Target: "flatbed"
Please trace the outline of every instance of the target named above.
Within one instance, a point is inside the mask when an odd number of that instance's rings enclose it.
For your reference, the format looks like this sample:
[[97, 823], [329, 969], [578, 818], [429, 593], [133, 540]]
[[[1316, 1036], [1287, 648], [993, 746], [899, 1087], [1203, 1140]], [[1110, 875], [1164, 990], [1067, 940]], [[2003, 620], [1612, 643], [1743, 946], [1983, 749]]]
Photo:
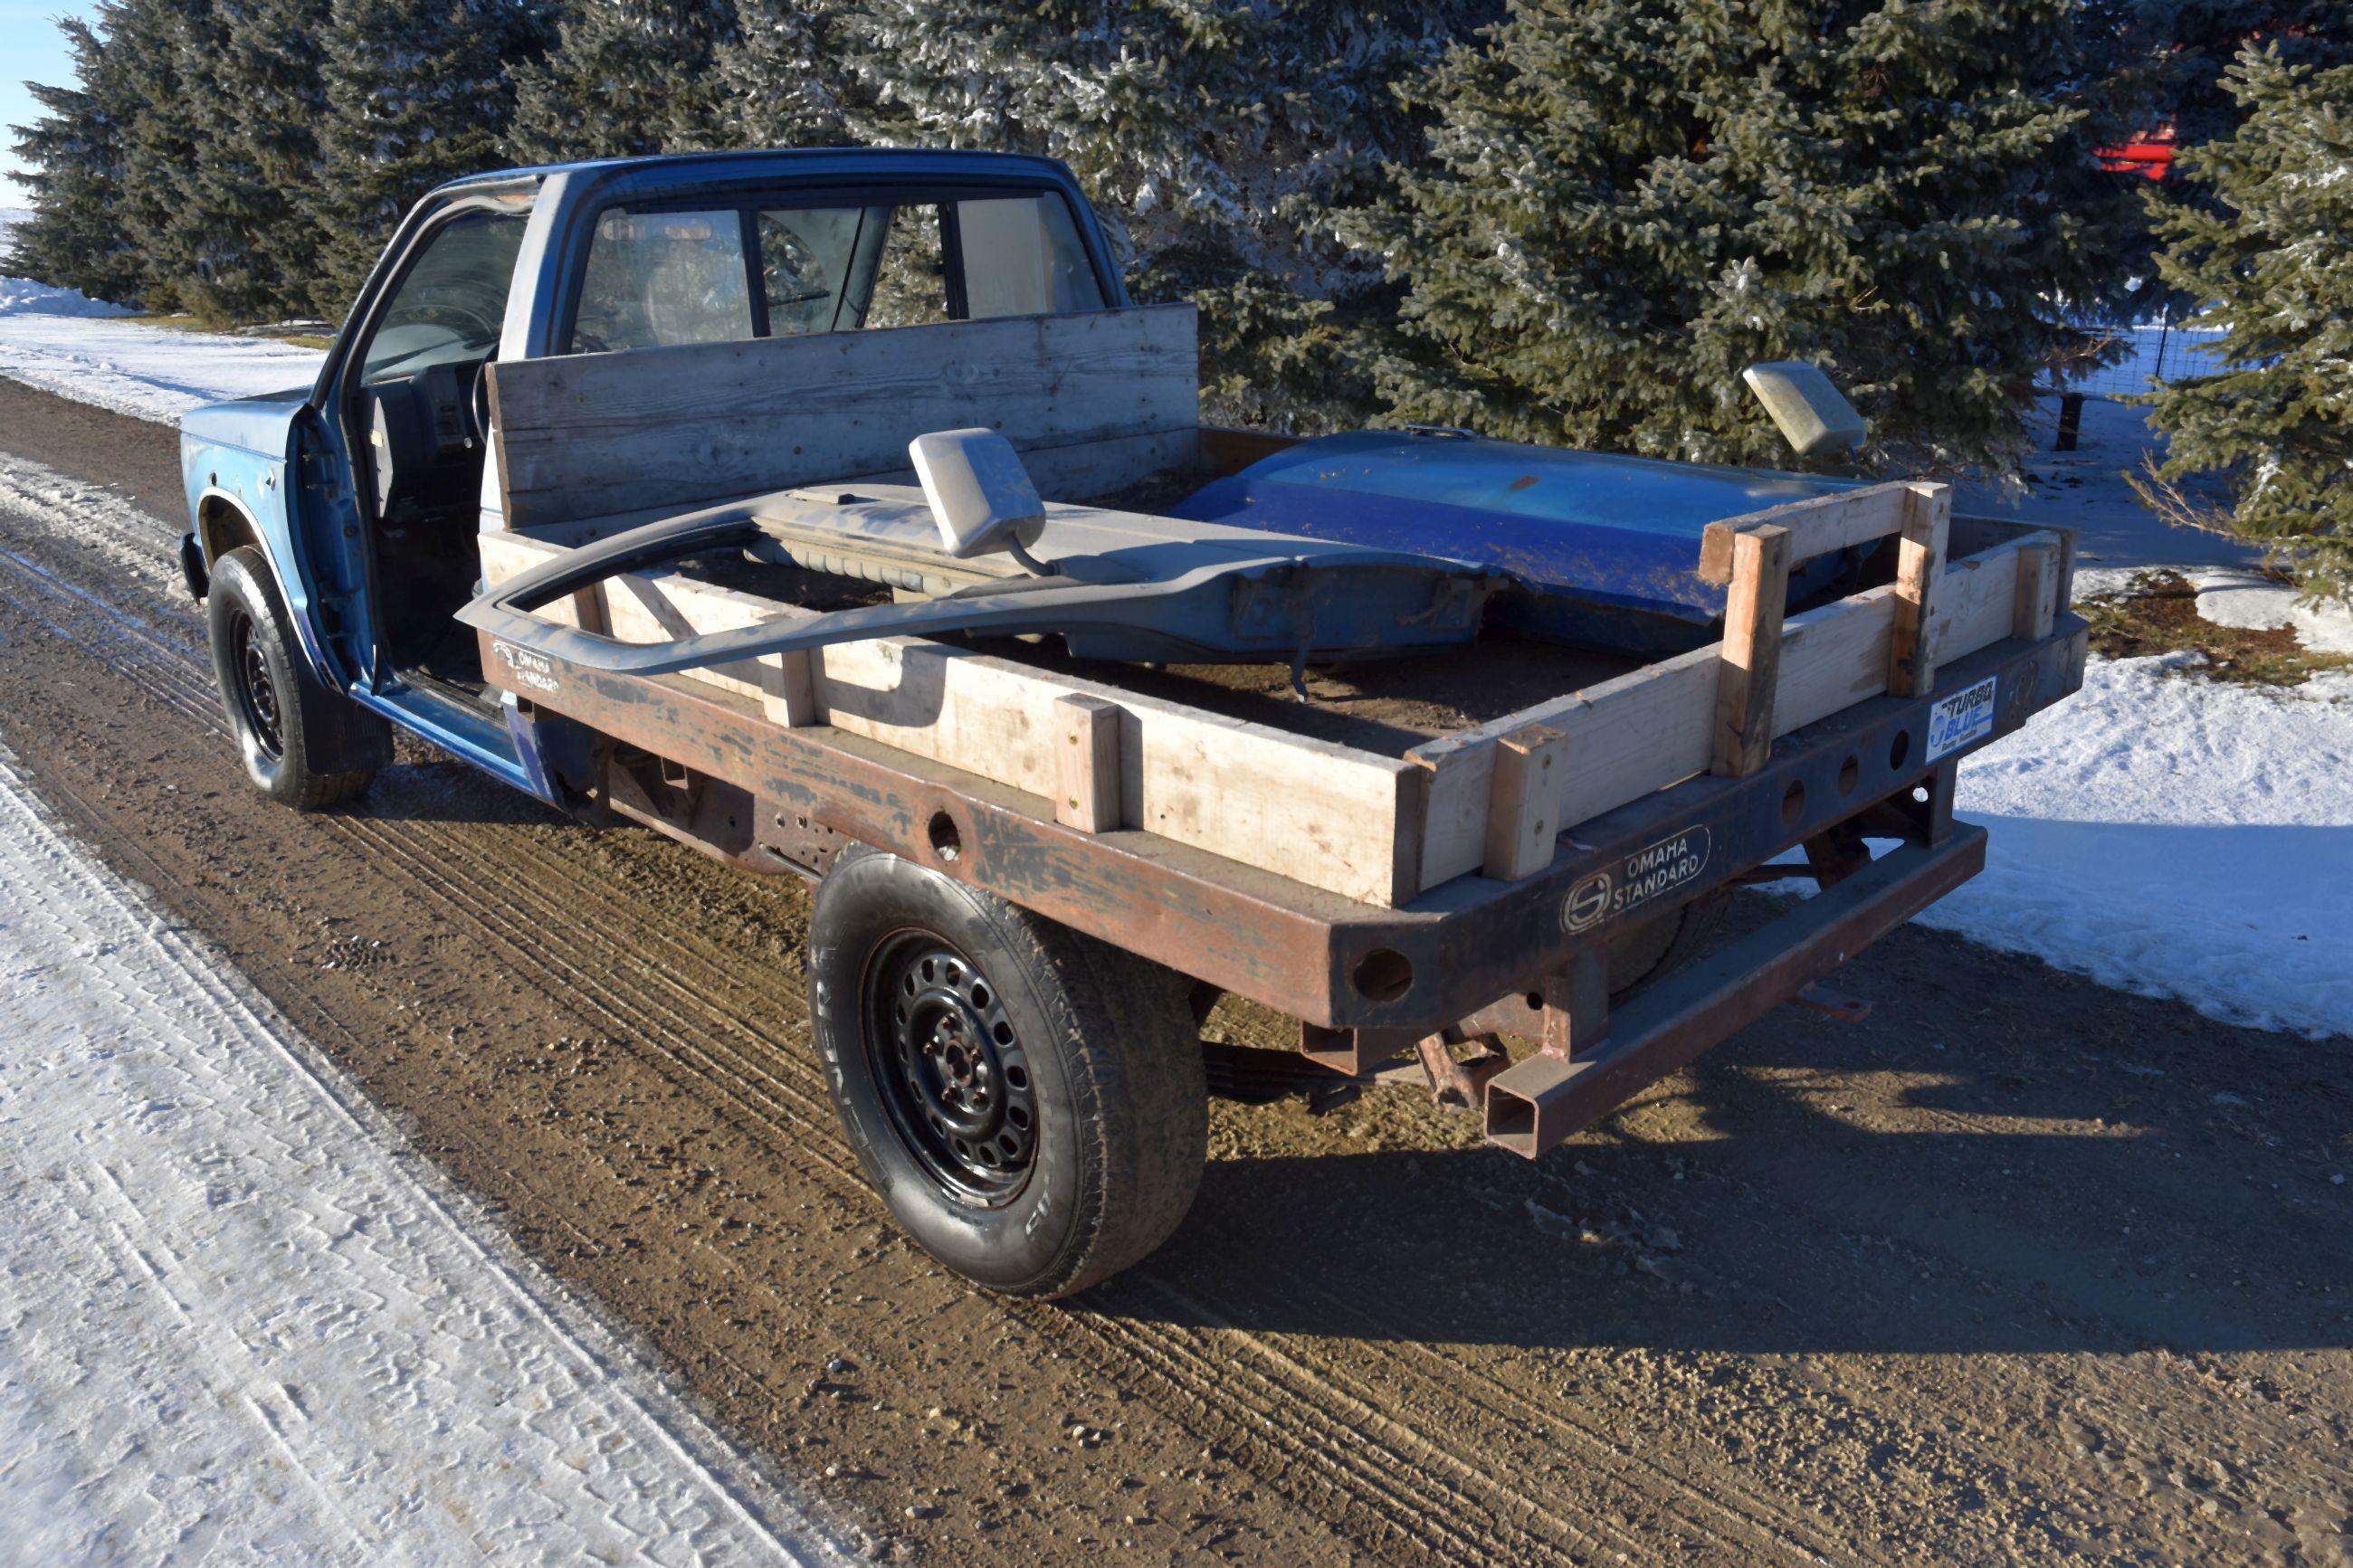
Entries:
[[[1718, 508], [1649, 592], [1704, 628], [1670, 653], [1543, 631], [1624, 623], [1624, 609], [1522, 574], [1474, 579], [1511, 612], [1451, 645], [1323, 667], [1306, 656], [1198, 664], [1073, 658], [1049, 615], [1018, 635], [829, 635], [836, 616], [954, 613], [1012, 568], [985, 562], [839, 570], [804, 523], [828, 507], [891, 515], [918, 437], [983, 422], [1074, 527], [1153, 522], [1289, 449], [1287, 438], [1201, 426], [1190, 306], [1129, 307], [1065, 171], [1034, 159], [845, 153], [642, 160], [496, 176], [437, 194], [397, 237], [314, 390], [282, 414], [236, 404], [189, 417], [190, 585], [212, 595], [216, 668], [257, 784], [299, 806], [350, 799], [389, 752], [387, 721], [411, 729], [590, 823], [638, 822], [745, 868], [818, 881], [810, 959], [817, 1035], [853, 1146], [896, 1215], [941, 1260], [992, 1288], [1050, 1296], [1084, 1286], [1147, 1253], [1180, 1219], [1199, 1173], [1207, 1072], [1198, 1026], [1228, 992], [1297, 1019], [1303, 1071], [1362, 1075], [1418, 1059], [1434, 1096], [1481, 1114], [1492, 1142], [1533, 1158], [1774, 1005], [1845, 1006], [1820, 987], [1847, 958], [1980, 869], [1987, 834], [1951, 815], [1958, 762], [2078, 688], [2087, 628], [2068, 611], [2069, 534], [1954, 513], [1945, 485], [1761, 479], [1753, 510]], [[1067, 250], [1044, 308], [983, 316], [976, 243], [952, 259], [946, 321], [877, 327], [877, 268], [817, 328], [618, 346], [581, 333], [637, 331], [634, 308], [596, 303], [596, 244], [711, 245], [735, 230], [757, 254], [779, 212], [805, 237], [861, 228], [885, 198], [935, 206], [944, 234], [1002, 232], [1013, 203], [1060, 215], [1022, 243]], [[473, 320], [420, 371], [377, 350], [441, 235], [512, 222], [495, 333], [468, 295], [420, 321]], [[1759, 931], [1712, 950], [1704, 940], [1730, 888], [1789, 876], [1818, 887]], [[1234, 631], [1271, 590], [1236, 580]]]

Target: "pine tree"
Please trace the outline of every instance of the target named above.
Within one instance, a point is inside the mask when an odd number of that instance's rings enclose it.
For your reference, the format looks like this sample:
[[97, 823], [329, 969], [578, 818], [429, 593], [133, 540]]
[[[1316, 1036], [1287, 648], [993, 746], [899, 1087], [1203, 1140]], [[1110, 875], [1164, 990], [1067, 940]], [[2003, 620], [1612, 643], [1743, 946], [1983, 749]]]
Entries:
[[376, 261], [394, 226], [427, 191], [450, 179], [495, 168], [506, 161], [504, 141], [515, 101], [508, 68], [543, 56], [554, 26], [546, 12], [512, 0], [333, 0], [324, 47], [324, 89], [328, 112], [320, 135], [322, 176], [312, 209], [323, 244], [309, 295], [316, 313], [339, 320]]
[[2178, 382], [2150, 395], [2151, 421], [2168, 437], [2168, 457], [2143, 494], [2171, 513], [2184, 507], [2179, 482], [2199, 474], [2221, 475], [2232, 494], [2226, 527], [2272, 552], [2311, 594], [2353, 597], [2353, 63], [2325, 70], [2291, 63], [2276, 43], [2245, 48], [2222, 79], [2244, 116], [2232, 136], [2185, 152], [2177, 164], [2190, 191], [2155, 202], [2165, 280], [2205, 307], [2190, 324], [2221, 327], [2219, 372]]
[[843, 99], [856, 89], [849, 72], [840, 65], [841, 0], [812, 5], [803, 0], [740, 0], [736, 35], [714, 50], [713, 91], [704, 132], [711, 145], [770, 148], [838, 144], [849, 140]]
[[104, 298], [167, 312], [182, 305], [180, 280], [193, 271], [204, 219], [187, 208], [185, 191], [202, 118], [193, 96], [184, 90], [183, 62], [204, 59], [217, 42], [209, 0], [102, 0], [90, 26], [69, 23], [80, 83], [78, 89], [35, 89], [50, 113], [24, 132], [20, 149], [34, 166], [35, 217], [18, 235], [21, 264], [28, 274]]
[[740, 36], [733, 0], [576, 0], [559, 25], [557, 44], [545, 58], [515, 70], [518, 100], [508, 144], [519, 162], [555, 162], [692, 150], [725, 144], [724, 120], [713, 63], [717, 52]]
[[1031, 150], [1071, 163], [1126, 260], [1131, 291], [1141, 299], [1194, 298], [1202, 307], [1205, 381], [1225, 413], [1254, 422], [1322, 424], [1354, 412], [1346, 367], [1337, 354], [1348, 319], [1380, 284], [1377, 268], [1337, 245], [1325, 220], [1331, 207], [1367, 197], [1385, 162], [1410, 144], [1410, 118], [1387, 89], [1393, 79], [1429, 63], [1484, 5], [1372, 0], [1275, 6], [1238, 0], [1046, 0], [1014, 7], [976, 0], [858, 0], [839, 28], [858, 90], [849, 116], [861, 141]]
[[13, 230], [11, 252], [0, 258], [0, 271], [79, 289], [93, 298], [121, 302], [138, 299], [142, 288], [142, 267], [113, 209], [113, 196], [121, 183], [124, 153], [121, 128], [128, 105], [118, 92], [120, 72], [111, 70], [107, 43], [81, 18], [61, 20], [79, 88], [27, 85], [46, 113], [32, 126], [17, 128], [16, 151], [30, 170], [25, 177], [33, 201], [33, 217]]
[[2129, 193], [2093, 155], [2116, 132], [2070, 95], [2087, 67], [2073, 0], [1513, 0], [1505, 20], [1406, 89], [1437, 116], [1428, 163], [1400, 171], [1392, 199], [1342, 218], [1343, 232], [1379, 254], [1407, 291], [1402, 331], [1375, 369], [1397, 417], [1476, 427], [1513, 438], [1704, 461], [1785, 464], [1788, 454], [1738, 379], [1747, 363], [1801, 358], [1829, 369], [1874, 421], [1873, 458], [1940, 465], [2014, 462], [2031, 387], [2079, 339], [2060, 310], [2114, 288]]
[[310, 306], [310, 281], [316, 274], [321, 236], [311, 216], [322, 174], [318, 138], [327, 113], [320, 43], [327, 22], [327, 0], [220, 0], [208, 19], [183, 46], [180, 70], [184, 84], [206, 84], [195, 93], [192, 157], [174, 183], [182, 205], [166, 226], [182, 298], [199, 316], [217, 321], [256, 321], [304, 313]]
[[2353, 10], [2341, 0], [2133, 0], [2121, 32], [2132, 54], [2125, 68], [2148, 84], [2148, 130], [2170, 124], [2182, 146], [2192, 146], [2232, 134], [2240, 108], [2224, 75], [2242, 46], [2251, 41], [2266, 42], [2278, 49], [2284, 61], [2323, 69], [2353, 62]]

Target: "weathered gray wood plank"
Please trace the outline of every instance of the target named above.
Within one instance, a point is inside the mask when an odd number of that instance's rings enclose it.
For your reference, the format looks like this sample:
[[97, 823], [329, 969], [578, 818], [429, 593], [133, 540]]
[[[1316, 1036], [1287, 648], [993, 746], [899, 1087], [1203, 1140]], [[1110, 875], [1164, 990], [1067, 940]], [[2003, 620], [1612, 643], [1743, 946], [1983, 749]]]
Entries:
[[1018, 448], [1074, 448], [1189, 432], [1198, 426], [1198, 348], [1194, 308], [1178, 304], [522, 361], [491, 367], [493, 423], [508, 528], [524, 528], [648, 507], [681, 508], [709, 500], [903, 468], [907, 442], [930, 430], [981, 426], [1000, 429]]

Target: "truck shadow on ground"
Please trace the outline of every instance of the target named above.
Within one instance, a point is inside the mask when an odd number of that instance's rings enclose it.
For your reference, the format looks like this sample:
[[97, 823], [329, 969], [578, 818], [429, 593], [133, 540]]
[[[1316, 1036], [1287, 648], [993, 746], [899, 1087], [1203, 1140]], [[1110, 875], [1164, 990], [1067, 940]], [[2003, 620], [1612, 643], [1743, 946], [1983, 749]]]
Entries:
[[[2176, 1005], [2132, 997], [1935, 932], [1907, 927], [1848, 972], [1857, 990], [1913, 993], [1862, 1026], [1834, 1026], [1784, 1009], [1535, 1163], [1485, 1147], [1441, 1147], [1420, 1092], [1382, 1089], [1321, 1118], [1291, 1104], [1243, 1114], [1243, 1154], [1212, 1161], [1192, 1217], [1162, 1255], [1078, 1302], [1083, 1310], [1293, 1332], [1519, 1347], [1806, 1352], [2124, 1352], [2158, 1345], [2178, 1352], [2332, 1348], [2353, 1344], [2353, 1186], [2330, 1180], [2353, 1171], [2343, 1037], [2319, 1042], [2218, 1025]], [[1250, 1118], [1266, 1120], [1264, 1157], [1249, 1149]]]

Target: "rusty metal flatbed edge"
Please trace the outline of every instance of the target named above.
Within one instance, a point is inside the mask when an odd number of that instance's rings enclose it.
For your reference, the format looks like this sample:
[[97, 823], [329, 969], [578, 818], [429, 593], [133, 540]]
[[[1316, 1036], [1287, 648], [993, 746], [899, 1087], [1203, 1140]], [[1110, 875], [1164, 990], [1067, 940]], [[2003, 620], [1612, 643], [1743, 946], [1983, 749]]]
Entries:
[[885, 848], [1195, 977], [1323, 1027], [1421, 1033], [1451, 1024], [1514, 994], [1528, 994], [1636, 918], [1667, 911], [1881, 802], [1906, 795], [1926, 778], [2081, 687], [2089, 632], [2081, 618], [2062, 613], [2048, 638], [2003, 640], [1938, 670], [1939, 696], [1996, 677], [1998, 696], [1991, 732], [1936, 760], [1926, 756], [1930, 697], [1874, 697], [1778, 740], [1766, 768], [1747, 778], [1696, 777], [1570, 828], [1547, 870], [1514, 883], [1465, 875], [1397, 910], [1376, 909], [1131, 828], [1093, 834], [1058, 825], [1045, 799], [825, 727], [786, 729], [767, 721], [754, 702], [689, 679], [596, 673], [533, 653], [526, 679], [486, 637], [483, 667], [519, 700], [521, 723], [556, 714], [700, 779], [748, 793], [738, 862], [787, 870], [813, 830]]

